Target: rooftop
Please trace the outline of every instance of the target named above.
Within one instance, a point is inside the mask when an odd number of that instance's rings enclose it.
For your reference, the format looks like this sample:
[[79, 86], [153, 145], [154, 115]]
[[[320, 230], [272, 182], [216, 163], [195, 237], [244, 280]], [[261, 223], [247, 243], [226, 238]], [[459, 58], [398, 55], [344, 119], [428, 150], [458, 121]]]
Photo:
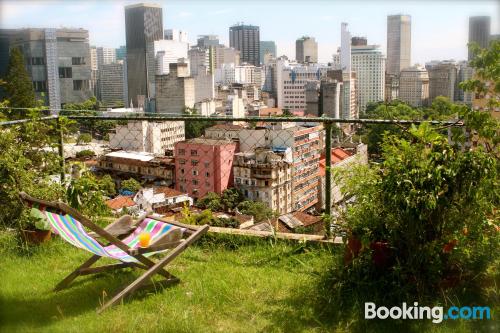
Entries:
[[166, 197], [171, 197], [185, 195], [185, 193], [181, 192], [171, 188], [164, 186], [153, 187], [154, 194], [158, 194], [162, 193], [165, 194]]
[[205, 138], [199, 137], [201, 138], [195, 138], [179, 142], [178, 143], [196, 144], [211, 145], [226, 145], [231, 144], [235, 145], [233, 141], [228, 139], [213, 139]]
[[105, 202], [108, 207], [113, 210], [117, 210], [122, 208], [135, 206], [136, 204], [132, 199], [130, 196], [124, 196], [120, 195], [112, 199], [108, 200]]
[[112, 152], [105, 155], [105, 156], [110, 157], [123, 158], [144, 161], [144, 162], [153, 160], [155, 157], [153, 154], [145, 152], [137, 152], [119, 151], [115, 151], [117, 152]]

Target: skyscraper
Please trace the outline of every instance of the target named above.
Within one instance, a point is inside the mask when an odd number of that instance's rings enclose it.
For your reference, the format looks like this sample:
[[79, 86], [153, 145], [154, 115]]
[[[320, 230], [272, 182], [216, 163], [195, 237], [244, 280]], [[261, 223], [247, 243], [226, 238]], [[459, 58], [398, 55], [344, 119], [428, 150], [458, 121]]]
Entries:
[[296, 58], [297, 62], [302, 63], [318, 63], [318, 45], [314, 37], [304, 36], [296, 40]]
[[[482, 48], [486, 48], [488, 45], [490, 37], [490, 32], [491, 18], [488, 16], [473, 16], [469, 18], [469, 44], [474, 43], [478, 44]], [[471, 52], [469, 49], [468, 56], [468, 60], [472, 60], [473, 57]]]
[[406, 68], [400, 72], [399, 87], [399, 99], [409, 104], [414, 107], [419, 107], [427, 105], [429, 94], [429, 78], [427, 70], [424, 67], [415, 66]]
[[400, 71], [403, 69], [411, 66], [411, 16], [407, 15], [389, 15], [387, 19], [387, 74], [399, 75]]
[[99, 70], [102, 66], [106, 64], [110, 64], [116, 62], [116, 48], [98, 47], [96, 48], [97, 62], [97, 66]]
[[276, 58], [276, 52], [277, 54], [276, 45], [274, 41], [260, 41], [260, 61], [263, 65], [265, 63], [264, 60], [266, 54], [270, 54], [272, 58]]
[[258, 66], [260, 65], [260, 30], [258, 26], [246, 25], [241, 24], [230, 27], [229, 32], [230, 47], [234, 47], [236, 49], [240, 51], [240, 61], [245, 62]]
[[159, 5], [141, 3], [127, 6], [125, 8], [126, 47], [127, 53], [127, 72], [129, 97], [136, 107], [138, 104], [138, 96], [150, 97], [154, 95], [155, 69], [154, 41], [159, 40], [163, 38], [163, 32], [162, 9]]

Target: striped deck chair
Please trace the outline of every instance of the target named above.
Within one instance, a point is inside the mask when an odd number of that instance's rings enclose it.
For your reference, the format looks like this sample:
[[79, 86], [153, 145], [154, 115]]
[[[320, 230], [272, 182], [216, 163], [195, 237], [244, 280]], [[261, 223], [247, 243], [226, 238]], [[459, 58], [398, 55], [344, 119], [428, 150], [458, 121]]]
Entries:
[[[126, 296], [141, 287], [156, 273], [166, 278], [160, 284], [168, 284], [177, 282], [180, 280], [163, 268], [173, 260], [189, 246], [208, 231], [209, 226], [196, 227], [176, 222], [167, 222], [146, 214], [141, 217], [134, 223], [131, 217], [126, 215], [104, 228], [98, 226], [74, 209], [61, 202], [50, 202], [34, 198], [24, 193], [20, 193], [20, 198], [40, 216], [47, 219], [54, 233], [58, 234], [64, 240], [74, 246], [92, 253], [91, 257], [65, 278], [54, 288], [55, 292], [64, 289], [76, 278], [80, 276], [99, 273], [105, 271], [130, 267], [142, 269], [146, 272], [121, 290], [98, 310], [99, 313], [109, 307], [118, 303]], [[147, 248], [139, 247], [139, 235], [144, 232], [149, 232], [151, 240]], [[90, 267], [96, 262], [103, 257], [120, 260], [121, 263]], [[155, 254], [163, 256], [156, 261], [149, 257]], [[88, 233], [85, 228], [93, 231]]]

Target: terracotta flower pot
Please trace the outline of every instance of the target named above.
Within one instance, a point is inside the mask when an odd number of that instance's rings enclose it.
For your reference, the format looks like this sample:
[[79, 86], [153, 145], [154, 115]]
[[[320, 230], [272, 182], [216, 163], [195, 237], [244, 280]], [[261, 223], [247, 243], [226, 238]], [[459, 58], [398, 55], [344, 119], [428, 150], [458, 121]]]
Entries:
[[362, 247], [362, 244], [360, 240], [354, 236], [350, 236], [347, 242], [347, 246], [345, 250], [344, 259], [344, 263], [347, 265], [351, 263], [353, 259], [357, 257]]
[[46, 242], [50, 240], [51, 238], [51, 231], [49, 230], [40, 230], [36, 229], [38, 230], [21, 230], [21, 235], [24, 240], [29, 243], [34, 244], [38, 244]]

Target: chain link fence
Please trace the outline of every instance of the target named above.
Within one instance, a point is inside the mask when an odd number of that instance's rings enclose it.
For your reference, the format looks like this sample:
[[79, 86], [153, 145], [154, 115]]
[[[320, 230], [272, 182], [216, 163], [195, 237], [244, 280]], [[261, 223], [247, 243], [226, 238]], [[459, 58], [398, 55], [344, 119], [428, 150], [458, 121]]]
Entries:
[[[61, 111], [59, 116], [51, 116], [44, 112], [32, 113], [21, 110], [3, 109], [0, 124], [2, 135], [13, 134], [11, 145], [18, 141], [27, 143], [19, 146], [38, 153], [36, 169], [43, 176], [64, 184], [89, 171], [99, 179], [107, 178], [115, 189], [107, 192], [106, 203], [112, 213], [139, 213], [146, 210], [152, 210], [159, 214], [179, 219], [184, 208], [190, 205], [199, 220], [207, 209], [222, 222], [220, 226], [268, 230], [272, 219], [276, 231], [319, 233], [330, 230], [321, 214], [331, 215], [333, 207], [344, 202], [339, 185], [332, 180], [333, 169], [368, 163], [368, 147], [363, 142], [371, 126], [379, 126], [403, 128], [420, 121], [396, 120], [348, 120], [324, 118], [276, 117], [256, 117], [236, 118], [105, 112]], [[430, 122], [440, 126], [444, 122]]]

